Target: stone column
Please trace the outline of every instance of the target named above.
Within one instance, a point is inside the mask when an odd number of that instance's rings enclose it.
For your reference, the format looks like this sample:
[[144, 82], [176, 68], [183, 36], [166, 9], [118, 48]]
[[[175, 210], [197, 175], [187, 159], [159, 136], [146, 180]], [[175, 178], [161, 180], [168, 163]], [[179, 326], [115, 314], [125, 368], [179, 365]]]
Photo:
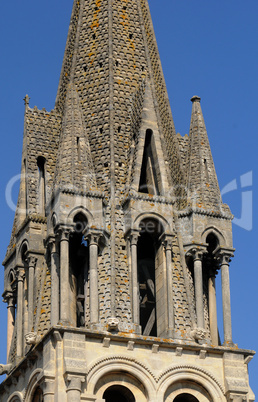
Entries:
[[195, 246], [197, 247], [193, 247], [189, 250], [188, 255], [190, 255], [193, 257], [194, 265], [194, 274], [195, 296], [196, 312], [197, 320], [197, 327], [201, 329], [205, 329], [204, 315], [203, 292], [203, 283], [202, 264], [203, 254], [206, 253], [206, 248]]
[[66, 391], [67, 393], [67, 402], [80, 402], [81, 400], [81, 394], [82, 382], [86, 381], [84, 380], [86, 379], [82, 376], [70, 375], [67, 376], [67, 382], [68, 380], [69, 384]]
[[102, 235], [100, 231], [95, 230], [91, 230], [87, 232], [85, 237], [89, 243], [89, 257], [90, 279], [90, 284], [89, 288], [90, 292], [90, 320], [91, 324], [95, 324], [99, 322], [99, 305], [98, 282], [98, 246], [99, 240]]
[[23, 353], [23, 300], [24, 296], [23, 292], [25, 272], [23, 267], [18, 267], [17, 272], [17, 284], [18, 282], [17, 289], [17, 357], [21, 357]]
[[28, 331], [32, 331], [33, 323], [34, 303], [34, 281], [35, 269], [37, 262], [37, 258], [33, 257], [34, 256], [29, 256], [27, 260], [28, 266]]
[[137, 325], [141, 324], [140, 323], [140, 309], [139, 288], [138, 277], [137, 256], [137, 246], [139, 234], [139, 231], [135, 230], [132, 230], [130, 234], [130, 238], [131, 260], [131, 272], [132, 304], [132, 311], [133, 323]]
[[84, 315], [85, 325], [89, 318], [85, 316], [86, 315], [89, 308], [89, 260], [87, 257], [83, 267], [84, 273]]
[[64, 228], [59, 230], [60, 238], [60, 322], [69, 326], [70, 322], [70, 313], [69, 309], [70, 291], [69, 268], [69, 241], [70, 229]]
[[224, 340], [224, 344], [225, 346], [229, 345], [233, 345], [232, 338], [232, 332], [231, 313], [230, 290], [229, 268], [229, 264], [233, 255], [233, 250], [223, 249], [222, 248], [217, 252], [217, 256], [220, 264], [221, 270], [222, 293], [223, 313]]
[[209, 301], [209, 313], [210, 329], [212, 345], [217, 346], [218, 346], [218, 335], [217, 314], [216, 293], [216, 284], [215, 280], [216, 276], [216, 272], [214, 269], [210, 269], [210, 274], [208, 283]]
[[166, 265], [167, 299], [167, 314], [168, 332], [168, 336], [170, 337], [174, 337], [174, 309], [173, 290], [172, 269], [172, 245], [173, 235], [164, 235], [162, 240], [165, 251], [166, 261]]
[[15, 322], [15, 304], [13, 291], [7, 291], [4, 295], [4, 300], [7, 304], [7, 361], [8, 363], [10, 349], [12, 340]]
[[56, 326], [59, 321], [59, 278], [60, 274], [59, 269], [59, 256], [57, 252], [57, 249], [56, 240], [54, 237], [49, 240], [50, 255], [51, 273], [51, 326]]
[[54, 389], [55, 385], [54, 380], [50, 380], [45, 378], [44, 382], [43, 383], [43, 392], [44, 402], [53, 402], [54, 400], [54, 396], [55, 394]]

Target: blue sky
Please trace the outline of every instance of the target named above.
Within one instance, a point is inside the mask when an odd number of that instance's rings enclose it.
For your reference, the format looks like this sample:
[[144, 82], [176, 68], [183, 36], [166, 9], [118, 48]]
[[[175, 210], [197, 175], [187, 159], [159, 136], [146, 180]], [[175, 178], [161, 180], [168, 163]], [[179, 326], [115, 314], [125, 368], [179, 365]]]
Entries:
[[[258, 271], [256, 253], [258, 233], [257, 220], [257, 206], [258, 92], [258, 0], [219, 0], [215, 1], [195, 0], [149, 0], [162, 63], [177, 132], [184, 134], [189, 132], [191, 109], [190, 97], [198, 94], [202, 99], [201, 103], [221, 190], [231, 182], [230, 190], [225, 193], [223, 200], [230, 205], [232, 211], [238, 220], [233, 225], [234, 246], [236, 250], [235, 257], [230, 266], [233, 331], [233, 340], [242, 348], [258, 350], [258, 322], [257, 318], [258, 298]], [[20, 172], [24, 113], [23, 99], [26, 93], [31, 97], [30, 106], [44, 107], [48, 110], [53, 109], [73, 0], [47, 0], [43, 2], [28, 0], [24, 2], [15, 0], [11, 2], [2, 1], [0, 5], [0, 46], [1, 52], [0, 75], [0, 129], [2, 145], [0, 149], [0, 209], [1, 215], [0, 246], [0, 257], [3, 261], [10, 236], [14, 214], [7, 205], [5, 199], [5, 189], [9, 180]], [[1, 324], [0, 335], [0, 362], [5, 362], [6, 322], [6, 306], [1, 302], [0, 309]], [[258, 358], [254, 358], [250, 365], [250, 381], [254, 392], [258, 395], [258, 385], [256, 380], [258, 369]], [[0, 291], [3, 292], [3, 268], [0, 273]], [[253, 209], [249, 198], [252, 192]], [[243, 177], [247, 172], [249, 180]]]

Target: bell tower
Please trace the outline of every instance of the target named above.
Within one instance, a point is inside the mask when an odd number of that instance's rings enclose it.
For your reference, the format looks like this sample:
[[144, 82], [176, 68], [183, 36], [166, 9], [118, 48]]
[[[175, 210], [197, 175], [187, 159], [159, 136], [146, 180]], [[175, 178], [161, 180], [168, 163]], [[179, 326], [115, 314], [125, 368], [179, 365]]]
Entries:
[[[3, 298], [7, 305], [8, 332], [7, 349], [7, 363], [0, 365], [0, 372], [7, 375], [0, 387], [1, 402], [78, 402], [82, 401], [109, 402], [198, 402], [255, 401], [248, 379], [248, 364], [254, 355], [253, 351], [238, 348], [232, 337], [229, 276], [230, 261], [234, 254], [231, 223], [232, 217], [229, 207], [222, 202], [199, 97], [192, 97], [192, 114], [189, 136], [176, 135], [147, 0], [75, 0], [73, 8], [55, 106], [51, 112], [29, 107], [29, 97], [25, 96], [25, 118], [20, 189], [11, 239], [4, 262], [5, 272], [5, 287]], [[219, 270], [221, 275], [224, 333], [218, 331], [216, 283]]]

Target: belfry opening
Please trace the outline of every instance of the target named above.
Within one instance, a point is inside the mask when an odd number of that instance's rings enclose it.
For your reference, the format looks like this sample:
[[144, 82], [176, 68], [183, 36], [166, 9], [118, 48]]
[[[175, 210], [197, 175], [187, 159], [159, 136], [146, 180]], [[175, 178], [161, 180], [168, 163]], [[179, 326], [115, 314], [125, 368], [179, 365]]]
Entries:
[[137, 264], [138, 270], [139, 292], [140, 314], [140, 324], [142, 328], [142, 334], [144, 335], [157, 336], [158, 331], [157, 328], [157, 302], [156, 279], [161, 256], [162, 252], [161, 247], [160, 238], [163, 228], [159, 221], [152, 219], [144, 219], [140, 225], [141, 229], [137, 247]]
[[71, 282], [72, 304], [71, 313], [72, 311], [72, 320], [76, 325], [78, 327], [85, 327], [85, 317], [87, 305], [88, 284], [89, 278], [89, 253], [88, 242], [84, 238], [84, 233], [87, 226], [87, 219], [82, 213], [78, 213], [74, 218], [74, 231], [72, 232], [69, 244], [69, 256], [71, 272]]

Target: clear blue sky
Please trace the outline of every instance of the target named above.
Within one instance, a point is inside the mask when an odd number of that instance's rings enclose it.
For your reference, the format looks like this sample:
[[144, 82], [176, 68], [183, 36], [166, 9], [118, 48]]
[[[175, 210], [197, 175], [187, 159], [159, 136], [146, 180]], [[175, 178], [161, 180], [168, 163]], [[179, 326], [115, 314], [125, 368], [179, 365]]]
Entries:
[[[229, 183], [236, 179], [237, 189], [226, 193], [223, 198], [238, 219], [246, 215], [245, 219], [235, 222], [250, 229], [250, 201], [245, 201], [243, 192], [252, 191], [253, 199], [252, 230], [248, 230], [233, 223], [234, 245], [236, 249], [235, 257], [230, 266], [233, 331], [233, 339], [241, 348], [258, 349], [258, 322], [257, 318], [258, 300], [258, 272], [256, 251], [258, 234], [257, 219], [257, 204], [258, 93], [258, 0], [219, 0], [215, 1], [199, 0], [149, 0], [158, 44], [176, 128], [182, 135], [189, 132], [191, 108], [190, 98], [194, 95], [200, 95], [202, 107], [221, 190]], [[1, 219], [0, 242], [0, 257], [2, 262], [9, 241], [14, 213], [8, 207], [5, 200], [5, 189], [9, 179], [20, 172], [24, 113], [23, 99], [26, 93], [31, 97], [30, 106], [44, 107], [48, 110], [53, 109], [73, 0], [47, 0], [43, 2], [28, 0], [24, 1], [0, 2], [0, 46], [1, 52], [0, 75], [0, 129], [2, 145], [0, 149], [0, 207]], [[1, 325], [0, 330], [0, 363], [5, 362], [6, 322], [6, 306], [0, 302]], [[257, 373], [258, 357], [250, 363], [250, 374], [252, 390], [258, 395]], [[253, 185], [242, 180], [247, 187], [241, 189], [240, 176], [253, 171]], [[3, 268], [0, 274], [0, 291], [3, 292]]]

